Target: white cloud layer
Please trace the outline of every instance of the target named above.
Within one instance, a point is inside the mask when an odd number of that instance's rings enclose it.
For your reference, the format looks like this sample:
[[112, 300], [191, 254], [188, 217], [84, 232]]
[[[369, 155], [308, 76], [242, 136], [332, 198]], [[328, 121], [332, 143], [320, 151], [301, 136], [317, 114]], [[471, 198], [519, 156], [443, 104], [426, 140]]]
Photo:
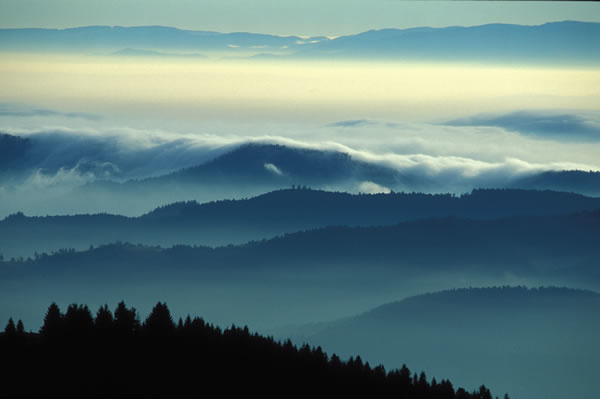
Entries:
[[[162, 125], [153, 128], [121, 126], [112, 121], [75, 118], [59, 113], [48, 112], [34, 120], [13, 115], [0, 116], [4, 132], [31, 138], [38, 144], [35, 160], [27, 177], [20, 180], [0, 180], [0, 199], [17, 209], [21, 196], [61, 191], [100, 179], [127, 180], [159, 175], [204, 163], [244, 143], [270, 143], [303, 148], [346, 152], [354, 159], [395, 169], [403, 178], [395, 187], [359, 180], [343, 189], [359, 192], [384, 192], [391, 190], [462, 193], [478, 187], [502, 187], [515, 178], [547, 170], [600, 170], [600, 142], [584, 142], [525, 135], [500, 127], [488, 126], [454, 126], [359, 119], [316, 126], [284, 124], [204, 124], [170, 129]], [[274, 174], [283, 176], [286, 172], [274, 163], [265, 163], [264, 168]]]

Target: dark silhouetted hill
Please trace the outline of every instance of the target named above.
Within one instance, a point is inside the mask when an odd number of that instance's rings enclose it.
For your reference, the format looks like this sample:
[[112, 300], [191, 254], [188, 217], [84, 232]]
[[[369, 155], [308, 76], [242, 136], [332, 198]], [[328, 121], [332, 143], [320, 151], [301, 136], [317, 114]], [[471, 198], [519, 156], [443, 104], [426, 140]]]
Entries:
[[348, 396], [359, 394], [370, 397], [397, 396], [418, 399], [492, 399], [490, 392], [484, 385], [470, 394], [461, 388], [457, 389], [447, 380], [429, 380], [424, 373], [411, 373], [406, 366], [386, 373], [382, 366], [373, 367], [357, 356], [344, 361], [335, 355], [330, 357], [319, 348], [296, 347], [289, 340], [282, 343], [235, 326], [224, 330], [206, 323], [203, 319], [187, 317], [175, 324], [166, 303], [157, 303], [143, 323], [139, 322], [137, 311], [120, 302], [113, 314], [105, 304], [94, 316], [86, 305], [71, 304], [63, 315], [55, 302], [49, 307], [39, 334], [19, 332], [9, 324], [0, 338], [3, 361], [0, 368], [3, 378], [0, 397], [200, 397], [209, 392], [222, 392], [228, 395], [257, 395], [261, 397], [341, 395]]
[[[495, 287], [451, 290], [413, 297], [379, 307], [358, 316], [323, 325], [319, 331], [298, 339], [345, 356], [358, 351], [365, 359], [391, 367], [397, 365], [399, 356], [410, 363], [447, 376], [458, 383], [468, 385], [484, 376], [494, 391], [508, 391], [517, 398], [544, 397], [593, 396], [595, 391], [595, 360], [600, 354], [600, 345], [596, 337], [600, 334], [600, 293], [562, 288]], [[456, 365], [457, 358], [466, 365]]]
[[352, 159], [350, 155], [341, 152], [296, 148], [279, 145], [265, 144], [246, 144], [202, 165], [190, 168], [165, 176], [149, 180], [161, 182], [190, 182], [207, 184], [216, 184], [257, 185], [277, 183], [290, 184], [311, 184], [342, 183], [352, 180], [366, 180], [386, 184], [394, 182], [397, 178], [397, 173], [392, 169]]

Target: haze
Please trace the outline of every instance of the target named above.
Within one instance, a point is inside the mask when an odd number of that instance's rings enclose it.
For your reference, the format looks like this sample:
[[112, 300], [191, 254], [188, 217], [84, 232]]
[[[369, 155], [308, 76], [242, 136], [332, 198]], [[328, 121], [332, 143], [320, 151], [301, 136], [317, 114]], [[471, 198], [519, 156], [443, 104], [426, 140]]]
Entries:
[[431, 122], [486, 112], [500, 113], [523, 109], [599, 110], [600, 106], [600, 71], [594, 68], [522, 67], [448, 64], [418, 64], [395, 62], [317, 62], [208, 61], [138, 60], [129, 58], [6, 54], [0, 64], [0, 84], [4, 89], [0, 95], [2, 102], [33, 104], [67, 112], [87, 112], [136, 120], [176, 119], [191, 124], [207, 120], [264, 121], [323, 123], [346, 119], [369, 118], [392, 120]]

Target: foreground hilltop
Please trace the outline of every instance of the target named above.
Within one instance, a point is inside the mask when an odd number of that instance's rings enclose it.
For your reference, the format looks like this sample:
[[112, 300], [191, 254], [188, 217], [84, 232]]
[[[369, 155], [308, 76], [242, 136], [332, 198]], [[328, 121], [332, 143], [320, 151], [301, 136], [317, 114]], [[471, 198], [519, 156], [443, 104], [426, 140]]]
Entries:
[[94, 318], [86, 305], [72, 304], [63, 315], [55, 303], [49, 307], [39, 334], [18, 331], [11, 319], [0, 339], [3, 363], [0, 367], [4, 382], [0, 388], [0, 397], [55, 397], [59, 396], [96, 397], [170, 397], [175, 396], [198, 397], [210, 392], [244, 395], [255, 394], [261, 397], [341, 395], [354, 395], [358, 393], [372, 397], [397, 397], [438, 399], [492, 399], [490, 392], [483, 384], [477, 391], [469, 393], [446, 380], [428, 380], [425, 373], [413, 374], [406, 367], [388, 372], [381, 366], [373, 367], [361, 360], [360, 356], [342, 362], [335, 354], [330, 357], [319, 348], [312, 348], [306, 345], [298, 348], [289, 341], [281, 343], [234, 326], [224, 330], [205, 323], [202, 319], [188, 317], [175, 325], [166, 304], [158, 302], [143, 324], [139, 323], [136, 311], [121, 302], [113, 313], [105, 306], [100, 308]]

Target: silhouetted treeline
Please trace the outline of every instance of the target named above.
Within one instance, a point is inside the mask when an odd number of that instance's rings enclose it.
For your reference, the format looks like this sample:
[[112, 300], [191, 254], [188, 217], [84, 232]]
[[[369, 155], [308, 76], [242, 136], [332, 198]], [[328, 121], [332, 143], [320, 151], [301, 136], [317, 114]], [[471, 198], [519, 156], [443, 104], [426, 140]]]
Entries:
[[371, 397], [462, 399], [492, 399], [489, 390], [483, 385], [476, 391], [470, 393], [461, 388], [456, 390], [448, 380], [428, 380], [424, 372], [412, 374], [407, 367], [387, 372], [382, 366], [372, 367], [358, 356], [345, 362], [335, 355], [330, 357], [319, 347], [297, 347], [288, 340], [282, 343], [235, 326], [224, 330], [207, 323], [202, 319], [189, 317], [175, 324], [165, 303], [158, 303], [143, 323], [134, 308], [129, 308], [121, 301], [113, 313], [105, 304], [93, 315], [86, 305], [71, 304], [63, 314], [55, 303], [49, 306], [39, 333], [25, 333], [21, 322], [17, 328], [11, 318], [0, 338], [0, 351], [2, 355], [0, 397], [149, 397], [206, 396], [210, 391], [214, 395], [249, 394], [284, 397], [303, 395], [314, 397], [362, 394]]

